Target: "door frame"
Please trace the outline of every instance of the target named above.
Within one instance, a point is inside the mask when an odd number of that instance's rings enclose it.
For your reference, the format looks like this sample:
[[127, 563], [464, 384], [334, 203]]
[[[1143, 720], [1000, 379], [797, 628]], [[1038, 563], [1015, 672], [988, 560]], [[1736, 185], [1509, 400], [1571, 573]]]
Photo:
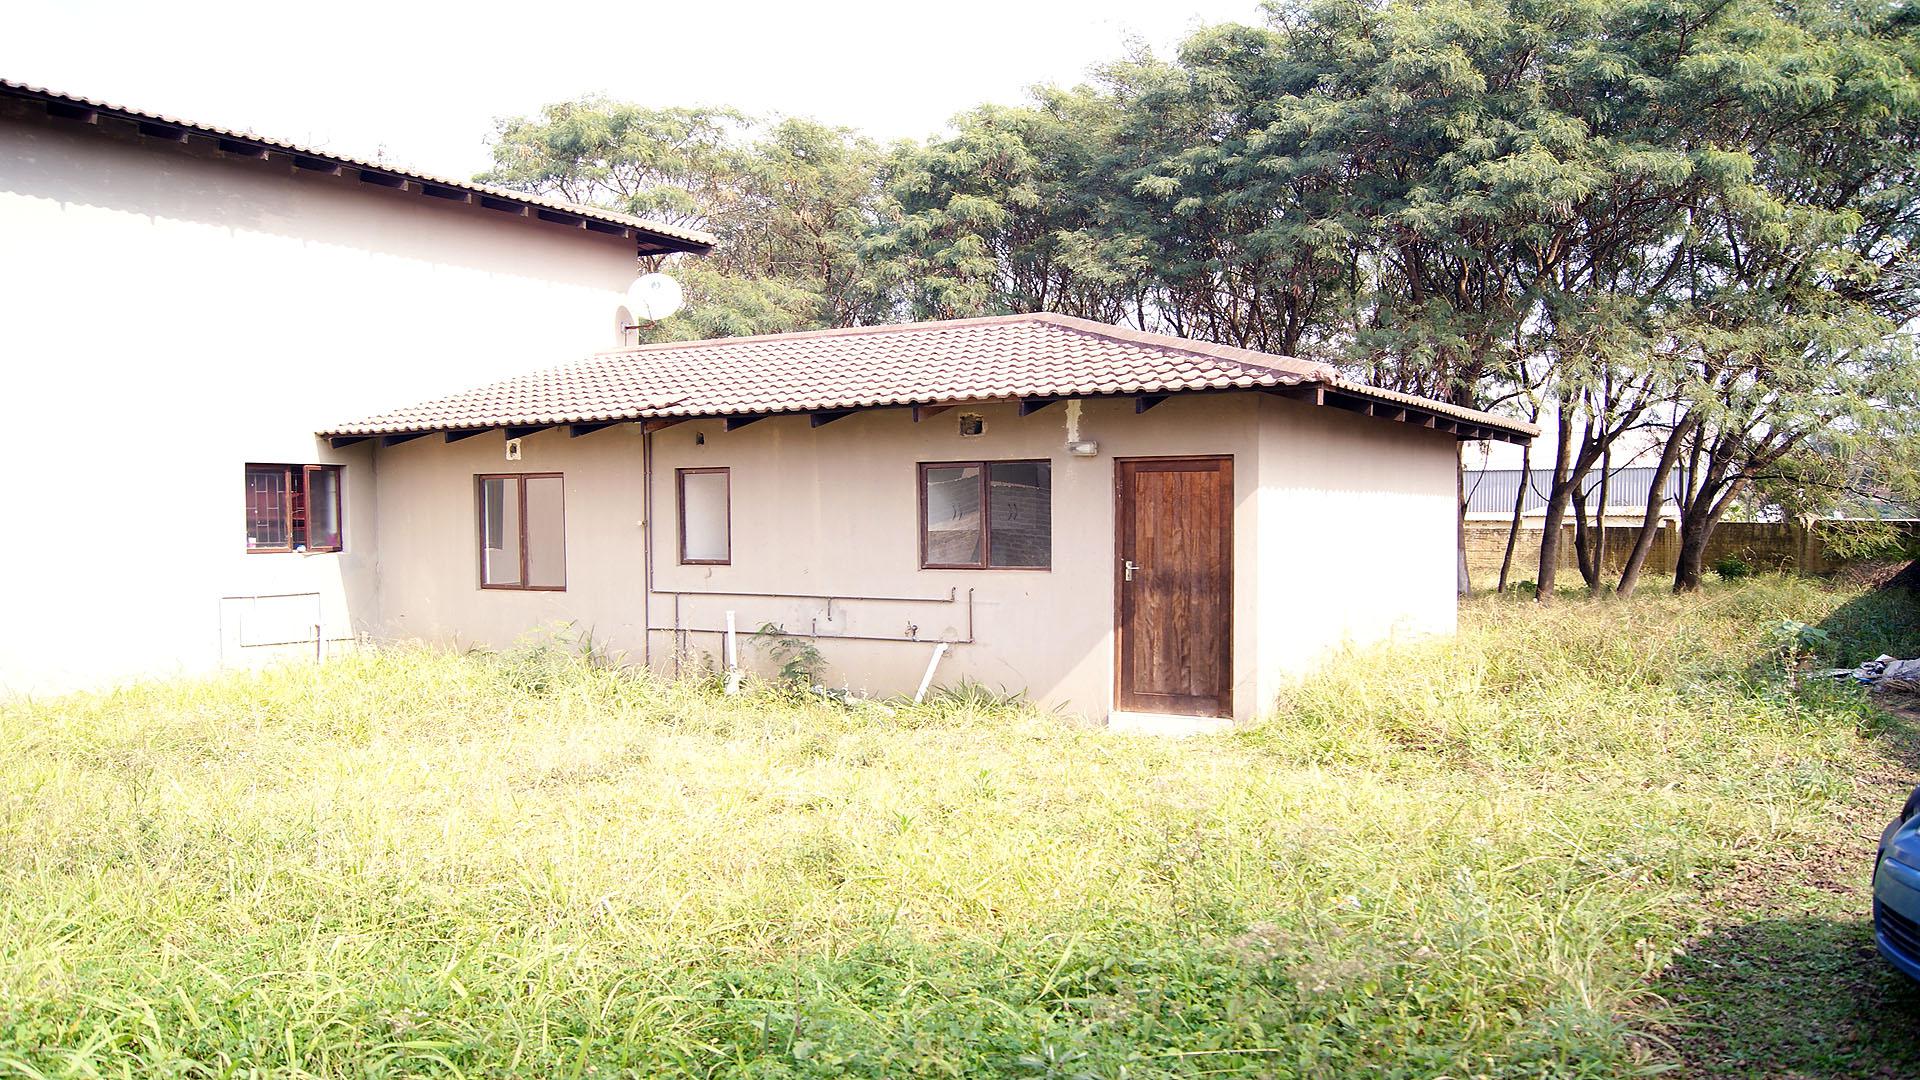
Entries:
[[[1222, 454], [1140, 455], [1114, 458], [1114, 508], [1113, 567], [1114, 594], [1113, 711], [1127, 712], [1126, 621], [1128, 597], [1124, 568], [1133, 521], [1128, 511], [1128, 493], [1125, 486], [1126, 466], [1139, 464], [1168, 465], [1210, 463], [1222, 477], [1223, 518], [1228, 528], [1223, 573], [1226, 598], [1218, 630], [1225, 659], [1224, 683], [1218, 701], [1218, 717], [1229, 718], [1233, 715], [1235, 666], [1234, 627], [1237, 603], [1234, 587], [1236, 530], [1234, 517], [1237, 501], [1234, 485], [1234, 454]], [[1178, 715], [1205, 716], [1204, 712]]]

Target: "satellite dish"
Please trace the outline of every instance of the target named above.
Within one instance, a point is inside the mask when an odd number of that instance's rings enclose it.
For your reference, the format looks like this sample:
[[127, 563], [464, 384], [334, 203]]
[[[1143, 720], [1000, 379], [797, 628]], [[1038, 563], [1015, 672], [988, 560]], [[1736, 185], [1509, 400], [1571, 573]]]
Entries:
[[664, 273], [654, 272], [639, 276], [627, 290], [627, 308], [637, 321], [656, 322], [671, 316], [682, 308], [684, 299], [681, 287], [673, 278]]

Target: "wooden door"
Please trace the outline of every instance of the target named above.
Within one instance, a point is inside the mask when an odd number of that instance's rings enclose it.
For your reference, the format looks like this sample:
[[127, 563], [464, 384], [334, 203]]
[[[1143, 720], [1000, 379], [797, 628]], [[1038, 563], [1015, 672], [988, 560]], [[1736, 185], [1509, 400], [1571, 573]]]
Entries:
[[1116, 461], [1117, 709], [1127, 711], [1217, 717], [1231, 716], [1233, 496], [1231, 457], [1123, 459]]

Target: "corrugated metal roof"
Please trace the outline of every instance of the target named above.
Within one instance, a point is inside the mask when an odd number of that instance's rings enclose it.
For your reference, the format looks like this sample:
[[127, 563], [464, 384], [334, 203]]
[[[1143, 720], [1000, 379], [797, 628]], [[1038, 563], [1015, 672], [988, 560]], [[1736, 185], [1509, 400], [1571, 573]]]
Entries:
[[224, 128], [0, 78], [0, 95], [49, 102], [70, 108], [114, 115], [130, 121], [161, 125], [212, 138], [216, 138], [381, 175], [539, 209], [543, 209], [609, 225], [617, 225], [643, 234], [662, 250], [704, 251], [714, 246], [715, 238], [704, 232], [521, 191], [434, 175], [392, 164], [366, 160], [240, 130]]
[[[1532, 469], [1525, 471], [1509, 470], [1468, 470], [1463, 478], [1468, 498], [1468, 513], [1473, 514], [1511, 514], [1518, 486], [1525, 484], [1523, 513], [1543, 509], [1550, 494], [1554, 476], [1552, 469]], [[1632, 466], [1613, 469], [1608, 474], [1608, 502], [1610, 513], [1628, 507], [1644, 508], [1656, 469], [1650, 466]], [[1669, 473], [1664, 501], [1672, 503], [1683, 489], [1684, 477], [1679, 467]], [[1601, 472], [1596, 466], [1585, 478], [1583, 487], [1590, 504], [1598, 495]]]
[[1052, 314], [1032, 314], [659, 344], [618, 351], [340, 425], [322, 435], [347, 436], [686, 417], [811, 412], [895, 405], [1284, 387], [1317, 384], [1360, 398], [1406, 407], [1526, 438], [1538, 433], [1531, 424], [1345, 381], [1327, 364], [1161, 335]]

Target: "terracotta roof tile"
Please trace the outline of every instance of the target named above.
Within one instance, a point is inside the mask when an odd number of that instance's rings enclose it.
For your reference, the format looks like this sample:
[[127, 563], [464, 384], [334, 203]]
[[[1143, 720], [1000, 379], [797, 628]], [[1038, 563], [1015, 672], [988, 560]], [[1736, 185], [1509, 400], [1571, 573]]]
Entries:
[[1535, 434], [1530, 424], [1348, 383], [1331, 367], [1301, 359], [1159, 335], [1051, 314], [1033, 314], [660, 344], [618, 351], [340, 425], [320, 435], [341, 436], [667, 418], [805, 412], [889, 405], [941, 404], [1022, 398], [1269, 388], [1317, 383], [1490, 425], [1517, 434]]

